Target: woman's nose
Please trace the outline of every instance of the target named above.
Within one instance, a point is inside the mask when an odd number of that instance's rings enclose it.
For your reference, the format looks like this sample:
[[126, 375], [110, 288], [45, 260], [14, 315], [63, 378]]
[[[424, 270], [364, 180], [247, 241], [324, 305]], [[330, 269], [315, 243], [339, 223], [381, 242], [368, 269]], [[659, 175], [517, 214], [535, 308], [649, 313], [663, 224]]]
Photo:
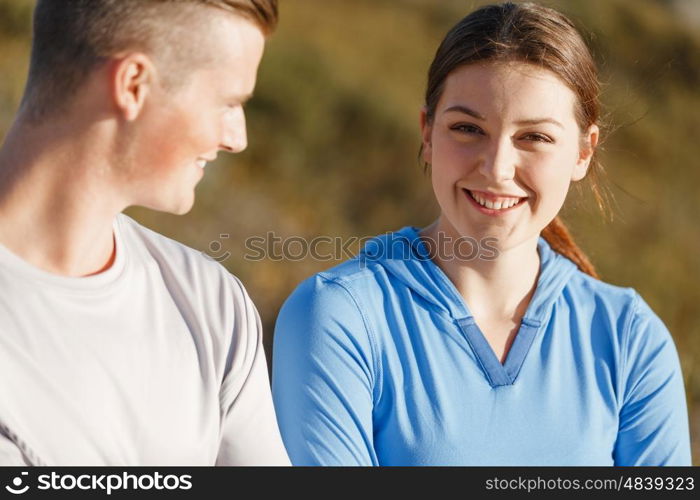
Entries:
[[495, 182], [500, 182], [514, 179], [517, 154], [510, 138], [505, 138], [492, 143], [484, 152], [480, 164], [479, 169], [482, 174]]

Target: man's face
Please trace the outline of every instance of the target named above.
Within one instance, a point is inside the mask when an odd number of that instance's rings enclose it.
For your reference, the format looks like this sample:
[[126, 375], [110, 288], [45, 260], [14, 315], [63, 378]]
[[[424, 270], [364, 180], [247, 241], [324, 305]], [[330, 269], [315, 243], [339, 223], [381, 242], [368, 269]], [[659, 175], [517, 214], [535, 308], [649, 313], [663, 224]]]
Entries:
[[246, 149], [247, 141], [243, 105], [252, 93], [255, 85], [257, 69], [263, 53], [264, 35], [254, 23], [233, 14], [223, 12], [211, 14], [212, 20], [192, 34], [191, 43], [197, 43], [208, 62], [195, 65], [189, 74], [183, 74], [184, 84], [169, 91], [158, 83], [152, 86], [136, 131], [128, 161], [129, 192], [134, 204], [176, 214], [184, 214], [190, 210], [194, 202], [194, 188], [203, 176], [206, 163], [214, 160], [220, 150], [236, 153]]

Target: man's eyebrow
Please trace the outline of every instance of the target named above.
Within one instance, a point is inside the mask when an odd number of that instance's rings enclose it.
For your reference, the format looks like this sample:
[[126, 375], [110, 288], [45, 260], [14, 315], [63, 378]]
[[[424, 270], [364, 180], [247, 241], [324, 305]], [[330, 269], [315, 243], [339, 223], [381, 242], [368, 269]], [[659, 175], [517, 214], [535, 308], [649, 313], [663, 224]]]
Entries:
[[474, 110], [466, 106], [462, 105], [455, 105], [446, 109], [443, 113], [452, 112], [460, 112], [468, 115], [480, 120], [485, 121], [485, 118], [481, 114]]

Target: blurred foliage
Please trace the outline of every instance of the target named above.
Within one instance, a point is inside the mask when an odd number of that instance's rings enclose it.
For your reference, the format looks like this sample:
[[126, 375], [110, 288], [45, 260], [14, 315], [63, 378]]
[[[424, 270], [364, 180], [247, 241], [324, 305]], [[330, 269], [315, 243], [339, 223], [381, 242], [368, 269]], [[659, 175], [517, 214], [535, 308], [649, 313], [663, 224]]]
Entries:
[[[186, 216], [178, 217], [131, 208], [128, 213], [154, 229], [217, 257], [230, 252], [223, 264], [243, 280], [263, 316], [268, 350], [278, 307], [300, 280], [336, 262], [245, 260], [245, 239], [272, 231], [281, 236], [367, 236], [410, 225], [425, 226], [438, 215], [430, 184], [418, 161], [418, 119], [428, 66], [439, 41], [453, 24], [480, 3], [449, 0], [281, 0], [281, 26], [269, 42], [260, 72], [255, 97], [248, 106], [249, 149], [241, 155], [221, 157], [198, 186], [196, 207]], [[685, 0], [561, 0], [547, 3], [569, 14], [586, 32], [600, 65], [608, 127], [602, 157], [615, 198], [613, 221], [606, 221], [596, 209], [586, 186], [573, 190], [563, 214], [578, 241], [597, 266], [606, 282], [636, 288], [670, 328], [680, 353], [691, 412], [695, 462], [700, 458], [700, 265], [699, 197], [700, 119], [700, 2]], [[0, 138], [7, 130], [20, 98], [28, 64], [31, 0], [0, 0]]]

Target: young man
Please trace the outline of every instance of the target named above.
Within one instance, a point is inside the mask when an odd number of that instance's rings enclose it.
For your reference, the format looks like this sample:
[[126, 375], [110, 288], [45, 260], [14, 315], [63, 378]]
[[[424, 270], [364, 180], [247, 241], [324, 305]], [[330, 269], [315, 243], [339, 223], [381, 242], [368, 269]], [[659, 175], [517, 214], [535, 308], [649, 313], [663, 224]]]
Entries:
[[0, 465], [185, 465], [288, 464], [272, 405], [258, 314], [241, 283], [221, 266], [197, 252], [141, 226], [120, 212], [133, 204], [176, 214], [187, 213], [193, 204], [194, 189], [218, 151], [238, 152], [247, 147], [243, 105], [252, 92], [266, 36], [276, 24], [277, 0], [38, 0], [34, 16], [34, 34], [29, 79], [19, 113], [0, 150]]

